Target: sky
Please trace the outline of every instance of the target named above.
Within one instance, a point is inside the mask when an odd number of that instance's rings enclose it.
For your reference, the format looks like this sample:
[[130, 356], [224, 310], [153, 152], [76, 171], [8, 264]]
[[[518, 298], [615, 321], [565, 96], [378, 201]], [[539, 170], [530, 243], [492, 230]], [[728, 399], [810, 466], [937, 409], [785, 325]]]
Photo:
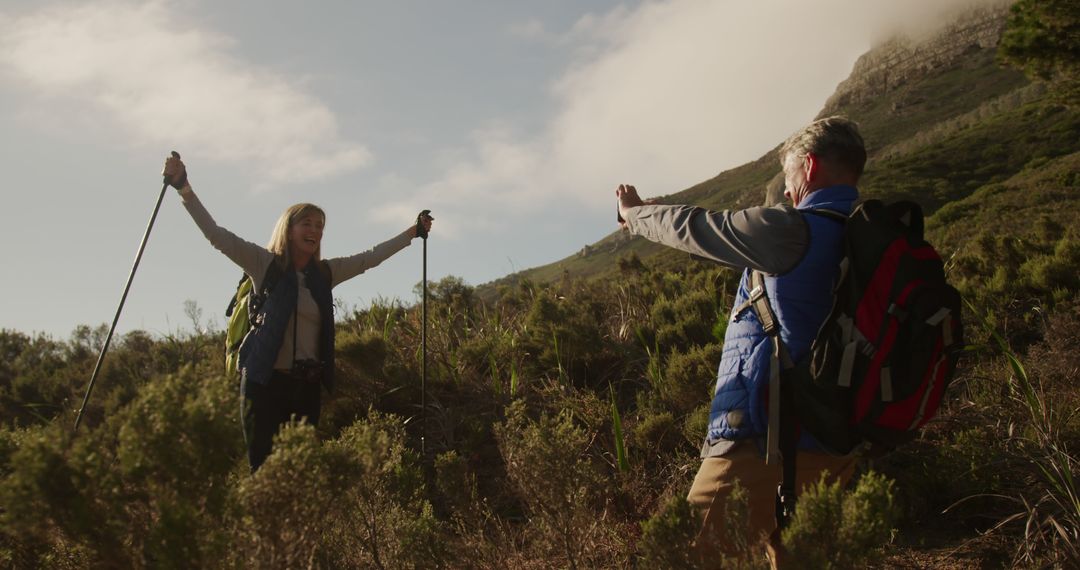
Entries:
[[[455, 275], [474, 285], [566, 257], [615, 230], [614, 187], [634, 183], [644, 196], [672, 194], [764, 154], [814, 117], [863, 52], [896, 33], [924, 33], [973, 0], [823, 0], [511, 1], [209, 0], [0, 0], [0, 169], [6, 225], [0, 328], [67, 339], [76, 326], [110, 324], [161, 188], [160, 169], [170, 150], [182, 153], [194, 189], [220, 226], [264, 246], [279, 214], [295, 202], [315, 202], [327, 211], [324, 258], [362, 252], [402, 231], [426, 207], [436, 217], [426, 254], [429, 280]], [[202, 311], [199, 328], [219, 328], [241, 271], [205, 241], [173, 190], [167, 190], [119, 321], [119, 334], [139, 328], [161, 336], [194, 329], [184, 307], [194, 301]], [[335, 289], [335, 299], [347, 308], [363, 308], [382, 298], [414, 303], [424, 261], [419, 241], [383, 263]]]

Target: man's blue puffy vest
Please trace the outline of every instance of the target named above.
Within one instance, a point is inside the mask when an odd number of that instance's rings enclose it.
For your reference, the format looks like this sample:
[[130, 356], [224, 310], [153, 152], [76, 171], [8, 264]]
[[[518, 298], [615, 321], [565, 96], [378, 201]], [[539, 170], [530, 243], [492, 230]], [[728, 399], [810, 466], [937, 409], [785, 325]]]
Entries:
[[[733, 306], [732, 320], [727, 328], [714, 396], [711, 405], [708, 432], [709, 443], [763, 436], [767, 433], [767, 389], [769, 383], [772, 345], [752, 309], [734, 315], [735, 308], [742, 306], [749, 297], [749, 270], [745, 270]], [[809, 233], [809, 245], [800, 262], [791, 270], [781, 275], [766, 276], [765, 283], [768, 297], [781, 328], [781, 337], [793, 361], [797, 362], [808, 354], [810, 346], [832, 306], [832, 289], [843, 253], [842, 239], [843, 225], [823, 216], [803, 214]], [[849, 215], [857, 196], [857, 189], [849, 186], [831, 186], [812, 193], [798, 205], [798, 210], [825, 209]]]
[[[295, 312], [299, 285], [295, 270], [286, 270], [285, 274], [281, 276], [256, 315], [251, 316], [252, 323], [261, 318], [261, 324], [253, 329], [243, 343], [239, 352], [239, 363], [245, 387], [253, 383], [265, 385], [269, 383], [277, 356], [287, 331], [291, 331], [287, 324]], [[333, 389], [334, 357], [334, 340], [333, 301], [330, 284], [317, 266], [314, 260], [302, 270], [307, 286], [318, 306], [320, 314], [319, 357], [324, 364], [322, 382], [329, 391]]]

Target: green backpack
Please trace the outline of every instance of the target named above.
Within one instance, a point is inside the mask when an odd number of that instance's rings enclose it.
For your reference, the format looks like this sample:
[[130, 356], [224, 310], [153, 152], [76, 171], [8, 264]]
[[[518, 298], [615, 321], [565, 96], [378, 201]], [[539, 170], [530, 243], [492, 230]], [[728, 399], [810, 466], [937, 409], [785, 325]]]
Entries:
[[[236, 291], [226, 310], [227, 323], [225, 345], [225, 368], [227, 374], [239, 374], [239, 355], [240, 349], [248, 335], [257, 325], [250, 320], [250, 316], [257, 313], [283, 274], [280, 264], [275, 260], [268, 267], [262, 283], [262, 291], [254, 292], [253, 281], [247, 274], [243, 274], [238, 283]], [[329, 283], [331, 279], [330, 269], [326, 261], [319, 261], [317, 266], [324, 279]]]
[[259, 309], [270, 293], [282, 274], [279, 264], [275, 261], [270, 264], [264, 277], [262, 291], [254, 292], [253, 281], [247, 274], [243, 274], [238, 283], [236, 291], [225, 312], [227, 319], [225, 346], [225, 368], [227, 374], [239, 374], [239, 353], [245, 339], [254, 327], [250, 320], [250, 315], [257, 313]]

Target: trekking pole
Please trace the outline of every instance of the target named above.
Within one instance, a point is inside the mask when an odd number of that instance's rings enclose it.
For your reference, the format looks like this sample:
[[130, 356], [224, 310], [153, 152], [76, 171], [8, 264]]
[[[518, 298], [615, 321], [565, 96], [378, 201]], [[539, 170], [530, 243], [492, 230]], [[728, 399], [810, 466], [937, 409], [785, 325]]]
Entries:
[[[170, 180], [167, 176], [163, 182], [162, 188], [144, 234], [132, 267], [118, 307], [108, 334], [100, 352], [75, 422], [73, 431], [77, 431], [80, 424], [97, 377], [100, 371], [106, 353], [108, 349], [136, 271], [138, 267], [151, 231]], [[172, 155], [179, 159], [179, 154], [173, 150]]]
[[425, 218], [429, 218], [430, 210], [425, 209], [417, 216], [417, 233], [423, 240], [422, 288], [422, 322], [421, 335], [422, 351], [421, 374], [421, 457], [425, 457], [426, 421], [426, 406], [427, 346], [426, 342], [427, 308], [427, 243], [428, 233], [423, 224]]

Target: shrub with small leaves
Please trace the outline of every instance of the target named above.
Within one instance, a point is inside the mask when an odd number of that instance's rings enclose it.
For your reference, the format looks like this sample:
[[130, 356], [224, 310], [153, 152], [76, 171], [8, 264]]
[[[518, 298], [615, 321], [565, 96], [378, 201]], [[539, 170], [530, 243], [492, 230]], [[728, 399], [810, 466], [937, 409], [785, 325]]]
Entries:
[[554, 417], [543, 413], [537, 422], [528, 418], [524, 401], [517, 400], [506, 409], [506, 421], [495, 430], [510, 482], [527, 510], [537, 540], [552, 559], [571, 568], [599, 566], [602, 559], [609, 566], [614, 553], [608, 528], [604, 523], [606, 512], [606, 497], [611, 493], [596, 464], [588, 456], [590, 437], [584, 430], [576, 425], [571, 414], [564, 412]]
[[898, 515], [893, 482], [880, 474], [869, 472], [862, 477], [852, 492], [845, 493], [838, 482], [827, 484], [825, 475], [817, 482], [806, 488], [799, 498], [795, 512], [788, 526], [782, 533], [782, 539], [792, 561], [807, 569], [844, 569], [864, 567], [882, 556], [882, 547], [891, 540]]
[[135, 544], [142, 544], [145, 559], [160, 567], [170, 566], [203, 565], [220, 558], [227, 547], [227, 538], [222, 531], [230, 478], [243, 461], [242, 441], [239, 424], [239, 398], [230, 379], [218, 376], [197, 376], [189, 365], [179, 373], [162, 377], [142, 388], [136, 399], [108, 421], [117, 426], [116, 475], [130, 491], [128, 511], [132, 513], [131, 530]]
[[372, 412], [366, 420], [359, 421], [345, 429], [337, 439], [327, 443], [327, 447], [345, 456], [346, 491], [335, 509], [331, 511], [330, 530], [338, 555], [335, 566], [356, 567], [430, 567], [446, 556], [439, 537], [442, 529], [424, 495], [423, 477], [414, 452], [406, 447], [404, 425], [399, 417]]
[[722, 350], [720, 344], [709, 344], [701, 346], [694, 346], [684, 351], [674, 351], [668, 359], [663, 381], [658, 387], [659, 394], [667, 408], [680, 415], [685, 415], [710, 398], [712, 388], [716, 381], [716, 367], [720, 360]]
[[241, 543], [246, 546], [241, 558], [248, 564], [269, 567], [299, 567], [303, 566], [397, 568], [429, 567], [445, 557], [438, 535], [442, 530], [423, 494], [422, 476], [404, 446], [404, 431], [398, 419], [373, 413], [369, 419], [357, 422], [344, 430], [339, 438], [325, 443], [318, 442], [313, 428], [303, 424], [286, 425], [275, 440], [274, 452], [254, 475], [240, 484], [238, 491]]
[[98, 437], [97, 432], [91, 432], [74, 441], [69, 431], [54, 423], [49, 426], [27, 430], [17, 438], [17, 448], [10, 454], [9, 471], [0, 483], [0, 538], [17, 566], [32, 567], [42, 565], [55, 556], [66, 557], [75, 552], [89, 566], [139, 567], [139, 557], [127, 538], [130, 533], [130, 518], [111, 512], [109, 507], [124, 495], [110, 466], [114, 458], [105, 445], [110, 437]]
[[671, 298], [661, 297], [653, 305], [650, 312], [653, 324], [656, 328], [656, 339], [662, 348], [667, 349], [676, 348], [683, 349], [708, 343], [714, 340], [712, 328], [716, 317], [716, 304], [714, 292], [702, 290], [694, 290]]
[[642, 536], [639, 546], [643, 567], [661, 569], [687, 569], [697, 567], [689, 549], [701, 525], [692, 505], [682, 496], [674, 496], [667, 501], [661, 510], [652, 517], [642, 522]]
[[240, 512], [237, 516], [242, 523], [239, 541], [242, 559], [258, 567], [307, 567], [321, 552], [325, 518], [335, 507], [346, 486], [347, 457], [341, 451], [323, 446], [316, 438], [314, 428], [305, 424], [290, 424], [283, 427], [274, 440], [274, 450], [256, 473], [242, 481], [237, 489]]

